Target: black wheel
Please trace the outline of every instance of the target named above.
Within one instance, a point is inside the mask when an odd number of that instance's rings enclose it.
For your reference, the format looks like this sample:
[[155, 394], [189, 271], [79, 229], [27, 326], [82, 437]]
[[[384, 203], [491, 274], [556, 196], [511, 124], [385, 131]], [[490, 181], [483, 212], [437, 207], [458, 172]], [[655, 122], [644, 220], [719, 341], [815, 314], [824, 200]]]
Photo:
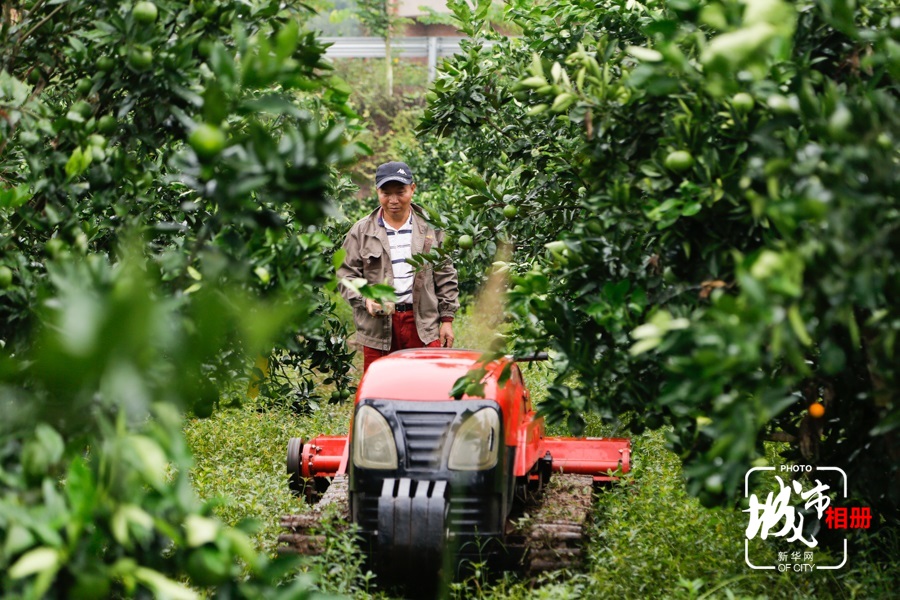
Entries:
[[306, 480], [305, 493], [306, 500], [308, 504], [315, 504], [322, 498], [323, 494], [327, 491], [331, 484], [332, 479], [327, 477], [314, 477], [310, 480]]
[[302, 475], [302, 452], [304, 444], [303, 438], [291, 437], [288, 444], [286, 465], [289, 476], [289, 488], [294, 495], [299, 495], [303, 493], [305, 486], [305, 481]]

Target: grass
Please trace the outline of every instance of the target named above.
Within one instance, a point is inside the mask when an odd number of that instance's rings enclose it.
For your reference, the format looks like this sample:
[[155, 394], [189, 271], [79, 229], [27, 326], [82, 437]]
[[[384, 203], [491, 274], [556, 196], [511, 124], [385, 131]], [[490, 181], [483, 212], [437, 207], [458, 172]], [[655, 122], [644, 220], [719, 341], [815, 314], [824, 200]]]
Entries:
[[262, 526], [257, 535], [259, 547], [273, 552], [278, 532], [277, 516], [295, 510], [298, 502], [288, 491], [285, 459], [289, 437], [303, 437], [307, 439], [317, 433], [334, 434], [345, 433], [345, 424], [349, 414], [350, 404], [337, 405], [325, 404], [311, 416], [300, 418], [285, 407], [257, 411], [253, 406], [216, 412], [210, 419], [191, 419], [184, 430], [195, 457], [195, 467], [192, 472], [195, 487], [202, 498], [218, 500], [215, 513], [227, 522], [236, 523], [244, 519], [257, 519]]
[[[586, 569], [553, 573], [534, 583], [506, 573], [492, 578], [481, 572], [451, 587], [452, 597], [489, 599], [601, 597], [622, 598], [815, 598], [820, 599], [893, 598], [900, 570], [900, 540], [888, 540], [894, 559], [886, 565], [870, 559], [871, 548], [851, 537], [850, 565], [840, 570], [806, 573], [754, 571], [745, 566], [743, 552], [747, 516], [738, 510], [707, 510], [685, 493], [679, 459], [665, 448], [662, 431], [648, 432], [633, 437], [632, 472], [627, 481], [603, 493], [597, 501]], [[278, 532], [279, 515], [305, 510], [303, 503], [288, 493], [284, 454], [290, 437], [346, 433], [351, 404], [323, 404], [309, 416], [299, 417], [286, 408], [259, 409], [249, 403], [242, 408], [217, 412], [210, 419], [188, 421], [184, 430], [195, 456], [194, 483], [200, 497], [221, 499], [214, 512], [230, 524], [249, 518], [261, 523], [255, 539], [260, 550], [274, 554]], [[335, 536], [326, 554], [308, 563], [306, 569], [317, 575], [323, 591], [359, 598], [390, 597], [374, 588], [371, 576], [363, 571], [361, 558], [347, 536]], [[524, 375], [535, 396], [539, 398], [549, 376], [545, 366], [530, 365]], [[478, 333], [464, 316], [454, 324], [459, 346], [477, 346]], [[610, 435], [614, 429], [597, 418], [588, 418], [587, 436]], [[771, 543], [761, 551], [775, 553], [778, 545]], [[553, 434], [566, 434], [554, 427]]]

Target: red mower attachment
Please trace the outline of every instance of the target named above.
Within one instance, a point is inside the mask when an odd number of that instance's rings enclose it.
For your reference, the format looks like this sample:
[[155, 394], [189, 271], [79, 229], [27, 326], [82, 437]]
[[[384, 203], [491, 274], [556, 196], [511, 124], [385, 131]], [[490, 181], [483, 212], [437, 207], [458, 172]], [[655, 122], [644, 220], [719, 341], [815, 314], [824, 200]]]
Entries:
[[630, 438], [580, 438], [548, 437], [543, 440], [542, 447], [551, 455], [553, 472], [560, 473], [591, 475], [595, 483], [608, 482], [617, 479], [616, 473], [626, 473], [630, 471]]
[[289, 475], [289, 489], [296, 494], [305, 494], [308, 500], [315, 500], [318, 494], [327, 489], [329, 483], [336, 475], [345, 473], [348, 447], [348, 436], [319, 436], [306, 443], [300, 438], [291, 438], [288, 443], [287, 462], [287, 471]]

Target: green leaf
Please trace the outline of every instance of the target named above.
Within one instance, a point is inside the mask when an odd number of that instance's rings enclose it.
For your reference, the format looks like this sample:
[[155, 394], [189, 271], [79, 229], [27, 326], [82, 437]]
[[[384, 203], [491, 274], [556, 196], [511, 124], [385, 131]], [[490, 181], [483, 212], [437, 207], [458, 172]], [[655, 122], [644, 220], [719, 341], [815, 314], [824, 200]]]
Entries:
[[577, 99], [576, 95], [565, 92], [564, 93], [557, 95], [549, 110], [555, 112], [562, 112], [568, 109]]
[[8, 556], [14, 556], [33, 546], [36, 540], [33, 534], [25, 527], [19, 524], [12, 524], [7, 531], [6, 538], [3, 548], [4, 553]]
[[895, 409], [893, 412], [889, 413], [887, 417], [870, 430], [869, 435], [874, 436], [879, 436], [884, 435], [900, 428], [900, 411]]
[[346, 257], [347, 253], [346, 248], [339, 248], [334, 254], [332, 258], [332, 264], [336, 272], [342, 266]]
[[197, 547], [215, 541], [221, 526], [218, 521], [197, 515], [189, 515], [184, 522], [184, 527], [186, 536], [186, 540], [189, 547]]
[[274, 94], [268, 95], [250, 100], [242, 104], [241, 108], [242, 112], [255, 113], [261, 112], [276, 115], [288, 115], [299, 118], [305, 114], [296, 105], [293, 101], [283, 96]]
[[39, 423], [36, 428], [35, 433], [36, 439], [46, 451], [49, 463], [56, 463], [62, 459], [65, 448], [65, 443], [61, 435], [52, 427], [44, 423]]
[[329, 86], [334, 90], [344, 95], [349, 96], [353, 93], [353, 89], [345, 80], [340, 77], [336, 76], [332, 76], [329, 80]]
[[137, 567], [133, 573], [134, 577], [153, 591], [156, 597], [174, 600], [194, 600], [200, 598], [199, 594], [187, 587], [170, 579], [161, 573], [157, 571], [144, 567]]
[[659, 346], [662, 342], [662, 337], [646, 337], [641, 339], [629, 348], [629, 355], [636, 356], [645, 353]]
[[546, 79], [542, 77], [531, 76], [520, 81], [518, 85], [523, 88], [535, 89], [544, 86], [548, 83]]
[[603, 293], [610, 303], [617, 306], [623, 304], [631, 285], [631, 282], [627, 280], [623, 280], [616, 282], [607, 282], [603, 287]]
[[19, 579], [43, 572], [55, 572], [60, 567], [60, 553], [56, 548], [42, 547], [30, 551], [20, 557], [9, 569], [8, 574], [11, 579]]
[[79, 176], [87, 170], [91, 163], [93, 158], [91, 146], [87, 146], [83, 151], [81, 147], [76, 148], [72, 153], [65, 166], [65, 172], [69, 179]]
[[259, 561], [260, 555], [255, 545], [248, 535], [242, 531], [235, 529], [225, 529], [224, 535], [230, 542], [237, 556], [252, 568]]
[[292, 56], [299, 44], [299, 22], [295, 20], [289, 20], [277, 33], [275, 37], [275, 48], [276, 58], [280, 64], [286, 59]]
[[110, 529], [114, 539], [120, 544], [126, 547], [131, 547], [130, 537], [128, 527], [128, 521], [126, 513], [119, 508], [110, 518]]
[[217, 76], [217, 80], [224, 90], [230, 91], [234, 87], [238, 80], [238, 75], [236, 66], [232, 56], [221, 42], [217, 42], [211, 50], [210, 59], [210, 65], [213, 71]]
[[475, 16], [475, 19], [480, 20], [485, 18], [490, 8], [491, 8], [492, 0], [477, 0]]
[[140, 507], [134, 504], [122, 504], [112, 516], [110, 520], [110, 527], [115, 539], [122, 545], [130, 548], [132, 546], [131, 539], [132, 526], [134, 526], [138, 539], [145, 539], [153, 528], [153, 518], [145, 511]]
[[790, 324], [795, 334], [801, 343], [805, 346], [809, 346], [813, 343], [807, 331], [797, 304], [792, 304], [789, 308], [787, 312]]
[[254, 274], [256, 274], [258, 278], [263, 285], [268, 285], [271, 280], [271, 273], [266, 267], [262, 266], [258, 266], [254, 268]]
[[570, 413], [567, 419], [567, 425], [569, 430], [573, 435], [578, 436], [582, 435], [584, 431], [585, 425], [584, 417], [580, 414], [574, 413]]
[[625, 49], [629, 54], [640, 60], [647, 62], [661, 62], [663, 59], [663, 55], [658, 51], [649, 48], [638, 46], [629, 46]]
[[126, 439], [137, 459], [136, 463], [145, 481], [157, 489], [163, 489], [165, 484], [168, 461], [164, 452], [156, 441], [143, 435], [133, 435]]
[[215, 125], [219, 125], [227, 119], [229, 112], [229, 101], [222, 88], [219, 83], [214, 81], [209, 84], [203, 94], [203, 118], [204, 122]]
[[4, 188], [0, 189], [0, 208], [5, 208], [16, 209], [28, 202], [32, 195], [30, 189], [26, 184], [21, 184], [11, 188]]

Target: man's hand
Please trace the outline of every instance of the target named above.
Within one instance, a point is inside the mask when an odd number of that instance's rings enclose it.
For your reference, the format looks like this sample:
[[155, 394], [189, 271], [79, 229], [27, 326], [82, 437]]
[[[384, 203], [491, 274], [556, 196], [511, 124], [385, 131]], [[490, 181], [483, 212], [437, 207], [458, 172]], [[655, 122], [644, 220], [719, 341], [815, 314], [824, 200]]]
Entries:
[[439, 337], [440, 335], [440, 342], [442, 347], [451, 348], [453, 347], [454, 337], [452, 327], [452, 322], [442, 322], [440, 326]]
[[387, 302], [383, 305], [370, 299], [366, 299], [366, 308], [370, 315], [375, 316], [391, 316], [395, 311], [395, 303], [391, 302]]
[[366, 309], [369, 314], [373, 316], [380, 316], [384, 314], [381, 304], [372, 300], [367, 298], [365, 301], [366, 305]]

